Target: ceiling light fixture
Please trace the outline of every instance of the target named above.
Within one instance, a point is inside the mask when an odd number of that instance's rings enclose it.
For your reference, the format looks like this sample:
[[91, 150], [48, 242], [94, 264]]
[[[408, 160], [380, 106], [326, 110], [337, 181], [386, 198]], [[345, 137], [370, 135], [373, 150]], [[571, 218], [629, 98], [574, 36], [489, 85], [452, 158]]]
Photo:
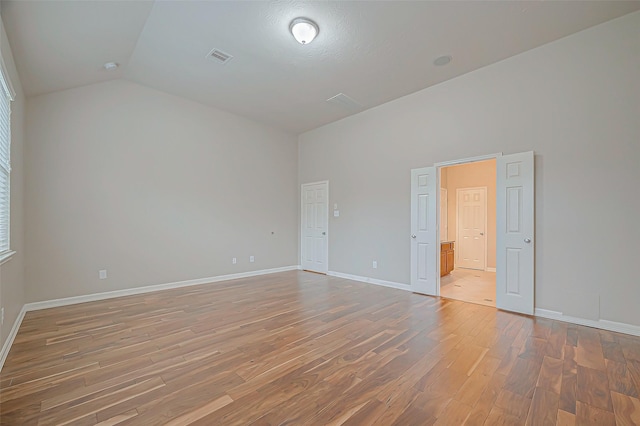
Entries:
[[108, 62], [103, 65], [104, 69], [108, 71], [112, 71], [118, 68], [119, 66], [119, 64], [115, 62]]
[[320, 31], [316, 23], [306, 18], [296, 18], [291, 22], [290, 26], [290, 30], [295, 39], [301, 44], [305, 45], [311, 43]]

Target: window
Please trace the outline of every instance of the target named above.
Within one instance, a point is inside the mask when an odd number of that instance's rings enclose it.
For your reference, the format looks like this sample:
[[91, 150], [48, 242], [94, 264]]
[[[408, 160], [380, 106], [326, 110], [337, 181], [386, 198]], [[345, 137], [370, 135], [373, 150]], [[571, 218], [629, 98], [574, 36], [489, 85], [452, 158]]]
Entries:
[[1, 56], [0, 59], [0, 262], [9, 257], [12, 253], [10, 250], [10, 162], [10, 147], [11, 141], [10, 122], [11, 102], [13, 99], [13, 93]]

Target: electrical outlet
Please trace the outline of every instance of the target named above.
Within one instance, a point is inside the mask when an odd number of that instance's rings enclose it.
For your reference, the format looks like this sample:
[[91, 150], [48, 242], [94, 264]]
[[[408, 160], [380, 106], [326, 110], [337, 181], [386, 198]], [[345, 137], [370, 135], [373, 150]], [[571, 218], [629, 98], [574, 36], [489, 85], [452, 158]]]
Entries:
[[372, 263], [372, 265], [373, 269], [377, 269], [377, 267], [378, 265], [376, 260], [375, 259]]
[[250, 262], [254, 262], [255, 260], [254, 256], [250, 256], [249, 259]]
[[99, 270], [99, 279], [103, 280], [107, 278], [107, 270]]
[[237, 262], [237, 258], [233, 257], [232, 260], [232, 264], [236, 264]]

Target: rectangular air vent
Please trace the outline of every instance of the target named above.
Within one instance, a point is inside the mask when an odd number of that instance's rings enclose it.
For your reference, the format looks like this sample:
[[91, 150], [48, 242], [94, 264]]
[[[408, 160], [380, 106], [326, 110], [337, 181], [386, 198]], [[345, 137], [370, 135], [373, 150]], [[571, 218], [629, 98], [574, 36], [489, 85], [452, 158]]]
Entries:
[[352, 98], [347, 95], [343, 93], [340, 93], [328, 99], [327, 98], [327, 102], [341, 106], [350, 110], [359, 110], [363, 108], [363, 106]]
[[212, 59], [222, 64], [226, 64], [228, 62], [232, 59], [233, 59], [233, 56], [218, 49], [214, 49], [208, 54], [208, 58]]

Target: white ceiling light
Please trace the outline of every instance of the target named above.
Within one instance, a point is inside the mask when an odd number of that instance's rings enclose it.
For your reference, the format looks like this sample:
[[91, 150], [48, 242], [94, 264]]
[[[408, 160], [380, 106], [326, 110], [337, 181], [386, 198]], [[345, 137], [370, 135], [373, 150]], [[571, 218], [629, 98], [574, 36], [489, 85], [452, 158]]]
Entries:
[[119, 64], [115, 62], [108, 62], [103, 65], [104, 69], [108, 71], [112, 71], [118, 68], [119, 66]]
[[317, 35], [319, 31], [317, 24], [310, 20], [306, 18], [296, 18], [291, 22], [290, 26], [290, 30], [292, 34], [297, 41], [302, 44], [309, 44]]

